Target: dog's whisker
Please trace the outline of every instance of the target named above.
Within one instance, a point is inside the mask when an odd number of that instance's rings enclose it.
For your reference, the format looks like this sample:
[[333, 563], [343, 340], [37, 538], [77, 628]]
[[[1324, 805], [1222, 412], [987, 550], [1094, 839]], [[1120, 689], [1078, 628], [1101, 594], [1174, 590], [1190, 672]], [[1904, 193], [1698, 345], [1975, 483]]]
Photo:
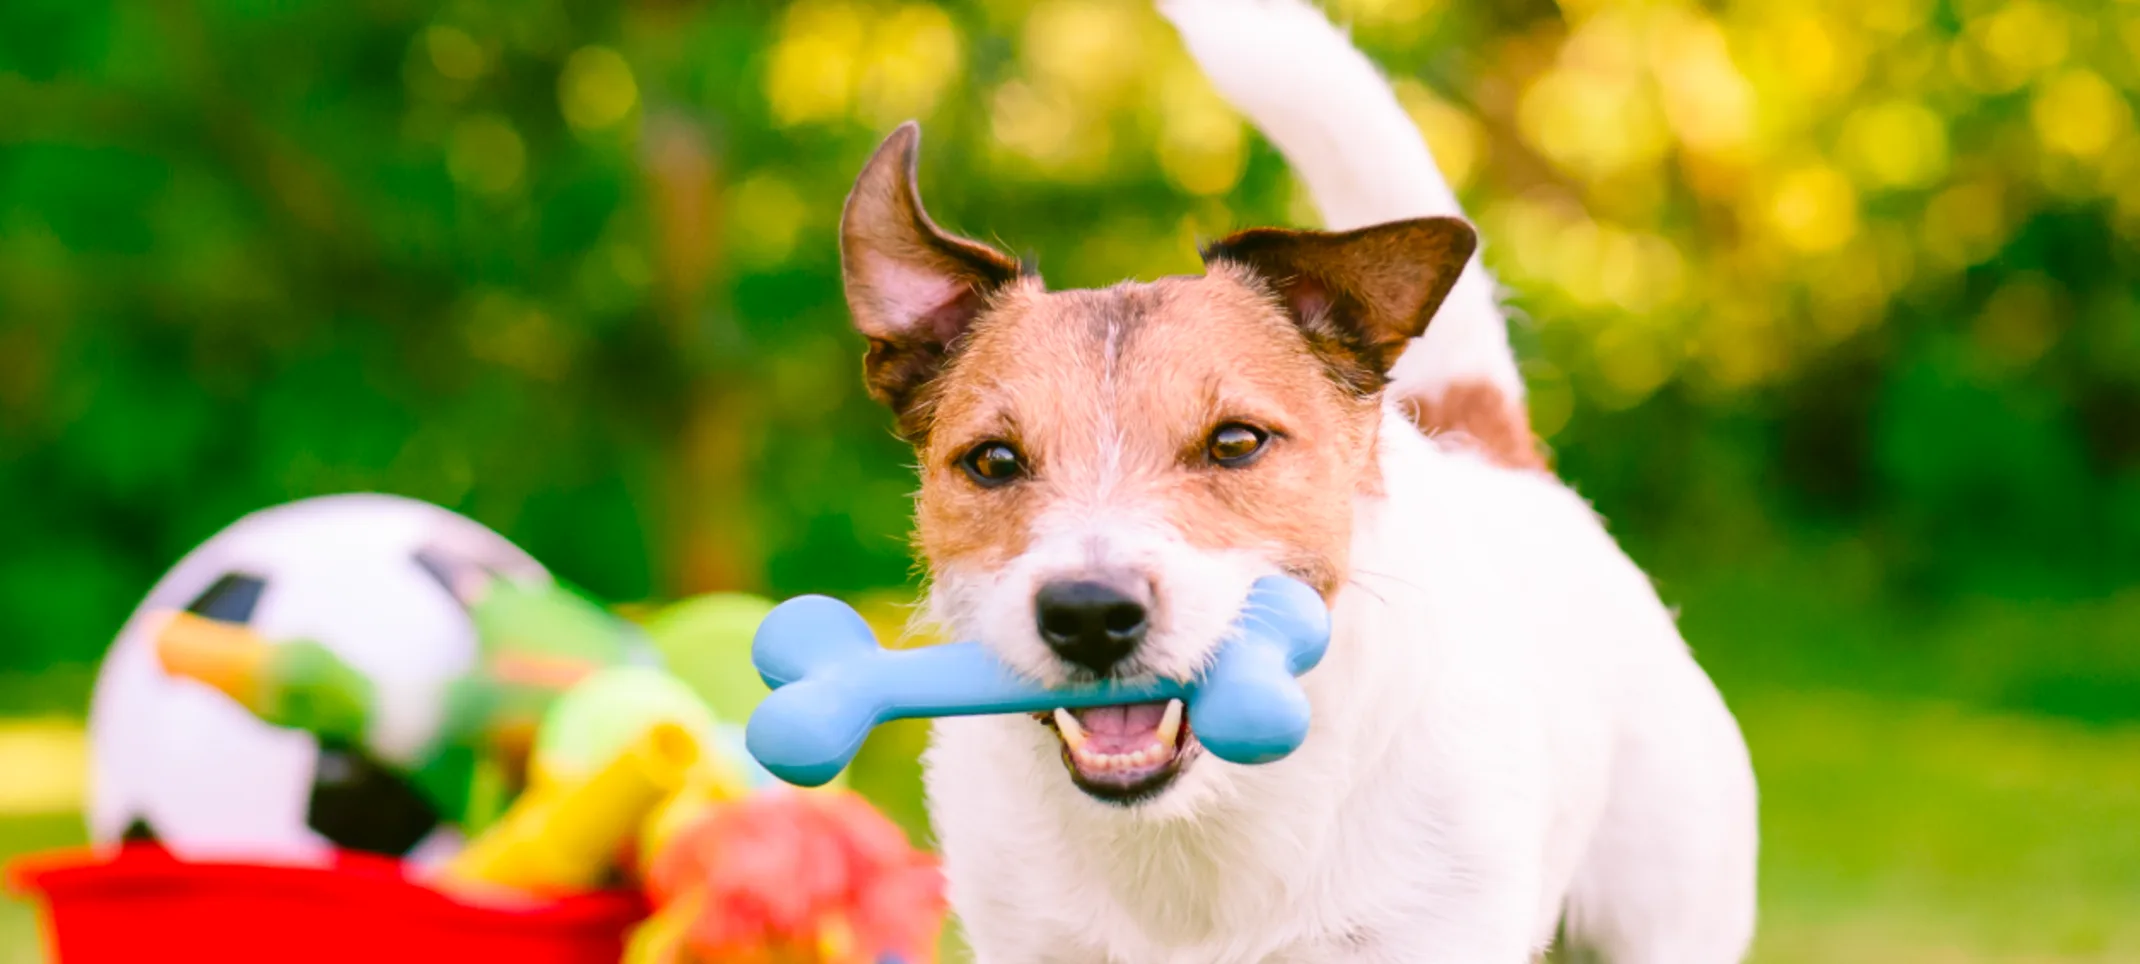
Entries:
[[1346, 584], [1372, 597], [1379, 603], [1388, 606], [1388, 599], [1357, 580], [1348, 579]]
[[1355, 568], [1351, 572], [1356, 576], [1364, 576], [1382, 579], [1395, 583], [1404, 588], [1417, 592], [1425, 592], [1424, 587], [1412, 581], [1394, 574], [1365, 569]]

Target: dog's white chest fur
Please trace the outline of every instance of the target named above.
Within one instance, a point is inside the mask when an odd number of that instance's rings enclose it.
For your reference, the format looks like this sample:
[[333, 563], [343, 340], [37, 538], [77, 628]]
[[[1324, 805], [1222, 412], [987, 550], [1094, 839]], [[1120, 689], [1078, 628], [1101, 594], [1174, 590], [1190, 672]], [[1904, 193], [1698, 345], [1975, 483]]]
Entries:
[[1520, 964], [1547, 944], [1566, 911], [1568, 930], [1615, 962], [1719, 964], [1742, 954], [1752, 927], [1753, 785], [1744, 747], [1715, 689], [1694, 664], [1655, 593], [1581, 500], [1550, 476], [1502, 469], [1442, 448], [1390, 416], [1379, 444], [1385, 495], [1359, 501], [1350, 582], [1340, 595], [1329, 657], [1304, 679], [1314, 705], [1315, 727], [1303, 749], [1279, 763], [1241, 768], [1204, 756], [1162, 798], [1132, 809], [1097, 802], [1075, 788], [1057, 758], [1056, 739], [1024, 716], [942, 720], [927, 758], [927, 789], [957, 912], [981, 962], [1433, 961]]

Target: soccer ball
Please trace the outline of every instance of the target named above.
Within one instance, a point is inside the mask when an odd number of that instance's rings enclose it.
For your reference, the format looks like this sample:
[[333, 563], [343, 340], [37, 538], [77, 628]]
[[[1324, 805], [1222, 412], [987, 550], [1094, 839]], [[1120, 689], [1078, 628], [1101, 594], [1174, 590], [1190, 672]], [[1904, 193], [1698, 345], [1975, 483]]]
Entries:
[[[384, 495], [348, 494], [302, 500], [247, 515], [188, 554], [156, 584], [122, 629], [99, 671], [89, 721], [92, 759], [88, 821], [93, 841], [153, 840], [185, 859], [300, 864], [323, 862], [337, 849], [405, 856], [454, 847], [436, 812], [399, 776], [439, 731], [443, 689], [477, 661], [476, 630], [456, 592], [470, 571], [545, 586], [551, 578], [535, 560], [486, 527], [429, 503]], [[312, 639], [372, 679], [379, 700], [364, 748], [324, 748], [309, 734], [270, 726], [207, 685], [164, 673], [152, 637], [162, 614], [181, 609], [212, 619], [242, 623], [268, 641]]]

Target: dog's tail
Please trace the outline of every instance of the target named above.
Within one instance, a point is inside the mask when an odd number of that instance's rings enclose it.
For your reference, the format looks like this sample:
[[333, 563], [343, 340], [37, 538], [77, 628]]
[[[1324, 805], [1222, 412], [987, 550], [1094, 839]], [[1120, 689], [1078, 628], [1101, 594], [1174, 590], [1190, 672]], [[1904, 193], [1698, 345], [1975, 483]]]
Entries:
[[[1176, 26], [1195, 60], [1220, 92], [1279, 148], [1307, 185], [1330, 230], [1345, 230], [1389, 221], [1462, 212], [1422, 136], [1376, 67], [1307, 0], [1158, 0], [1161, 13]], [[1510, 344], [1496, 286], [1475, 256], [1428, 328], [1395, 365], [1389, 390], [1428, 434], [1466, 437], [1494, 460], [1513, 466], [1534, 467], [1542, 463], [1523, 403], [1523, 385]]]

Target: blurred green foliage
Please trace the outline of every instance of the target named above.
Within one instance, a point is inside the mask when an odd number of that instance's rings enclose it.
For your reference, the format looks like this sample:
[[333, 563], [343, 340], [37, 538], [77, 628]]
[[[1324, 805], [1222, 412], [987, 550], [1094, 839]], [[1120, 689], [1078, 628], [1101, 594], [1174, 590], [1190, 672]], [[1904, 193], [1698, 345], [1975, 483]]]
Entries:
[[[0, 671], [90, 662], [151, 580], [191, 545], [252, 508], [327, 491], [382, 489], [436, 501], [490, 524], [599, 595], [629, 601], [720, 589], [855, 591], [909, 585], [907, 455], [861, 392], [838, 288], [833, 229], [846, 184], [878, 137], [909, 115], [924, 120], [923, 189], [940, 220], [1032, 254], [1058, 287], [1195, 270], [1194, 244], [1237, 226], [1314, 218], [1281, 160], [1215, 96], [1142, 0], [802, 0], [798, 3], [204, 0], [141, 4], [17, 0], [0, 7], [0, 501], [0, 610], [10, 615]], [[2094, 615], [2065, 627], [2031, 607], [2130, 613], [2140, 560], [2140, 4], [2110, 0], [1734, 0], [1727, 2], [1336, 0], [1332, 8], [1383, 65], [1485, 229], [1488, 259], [1511, 290], [1537, 419], [1560, 464], [1672, 593], [1710, 569], [1795, 573], [1810, 599], [1901, 625], [1967, 603], [2019, 614], [1980, 635], [2030, 682], [2028, 706], [2101, 718], [2140, 715], [2140, 671]], [[1726, 631], [1696, 642], [1730, 665], [1762, 666], [1717, 621]], [[1968, 663], [1901, 651], [1871, 658], [1909, 667]], [[1853, 640], [1806, 639], [1808, 652], [1849, 654]]]

